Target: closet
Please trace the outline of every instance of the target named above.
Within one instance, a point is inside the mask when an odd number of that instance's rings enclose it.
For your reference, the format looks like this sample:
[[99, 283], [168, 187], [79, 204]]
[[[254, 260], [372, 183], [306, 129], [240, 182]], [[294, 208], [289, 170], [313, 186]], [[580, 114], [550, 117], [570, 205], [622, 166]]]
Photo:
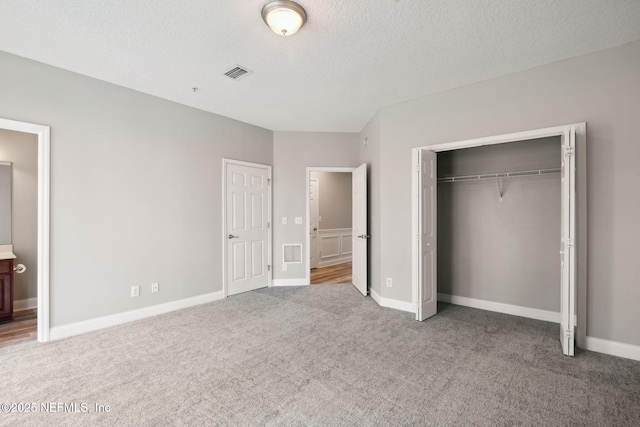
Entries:
[[559, 256], [561, 227], [561, 145], [560, 136], [439, 152], [437, 156], [437, 276], [439, 300], [453, 302], [465, 298], [479, 305], [490, 302], [500, 303], [523, 308], [523, 314], [532, 313], [545, 320], [560, 322], [561, 261]]
[[[559, 334], [563, 354], [574, 356], [578, 300], [584, 308], [584, 293], [579, 301], [576, 284], [578, 272], [584, 285], [586, 258], [586, 237], [585, 160], [586, 122], [437, 144], [414, 148], [412, 154], [412, 286], [417, 320], [422, 321], [437, 314], [437, 300], [560, 323]], [[582, 197], [576, 198], [578, 188]], [[579, 333], [584, 336], [584, 325]]]

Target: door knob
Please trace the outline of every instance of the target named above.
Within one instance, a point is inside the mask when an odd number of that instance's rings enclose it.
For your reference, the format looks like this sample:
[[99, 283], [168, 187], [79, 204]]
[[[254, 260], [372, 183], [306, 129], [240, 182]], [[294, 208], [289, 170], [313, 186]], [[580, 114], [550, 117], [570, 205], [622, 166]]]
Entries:
[[314, 226], [313, 231], [317, 231], [317, 228], [315, 227]]
[[368, 235], [362, 234], [364, 235], [359, 235], [358, 238], [368, 239], [370, 236]]
[[232, 239], [240, 237], [235, 235], [230, 234], [228, 235], [228, 239]]

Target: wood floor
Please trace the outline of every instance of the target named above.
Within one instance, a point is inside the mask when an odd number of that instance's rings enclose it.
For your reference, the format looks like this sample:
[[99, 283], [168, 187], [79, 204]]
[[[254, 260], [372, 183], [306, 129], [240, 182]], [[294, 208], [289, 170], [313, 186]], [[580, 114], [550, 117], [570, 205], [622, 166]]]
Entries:
[[1, 347], [23, 341], [33, 340], [37, 340], [37, 309], [36, 308], [14, 312], [13, 320], [8, 320], [0, 322], [0, 347]]
[[310, 284], [338, 284], [351, 283], [352, 279], [352, 263], [350, 262], [340, 264], [311, 270]]

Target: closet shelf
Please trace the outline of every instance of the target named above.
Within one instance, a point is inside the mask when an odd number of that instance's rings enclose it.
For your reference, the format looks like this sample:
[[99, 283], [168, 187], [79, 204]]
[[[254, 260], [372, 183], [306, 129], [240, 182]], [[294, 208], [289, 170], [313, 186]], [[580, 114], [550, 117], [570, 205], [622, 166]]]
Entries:
[[560, 173], [562, 169], [558, 168], [553, 169], [545, 169], [521, 171], [507, 172], [487, 174], [471, 175], [458, 176], [438, 178], [437, 183], [447, 183], [465, 181], [469, 181], [485, 179], [498, 178], [514, 177], [538, 175], [544, 175]]

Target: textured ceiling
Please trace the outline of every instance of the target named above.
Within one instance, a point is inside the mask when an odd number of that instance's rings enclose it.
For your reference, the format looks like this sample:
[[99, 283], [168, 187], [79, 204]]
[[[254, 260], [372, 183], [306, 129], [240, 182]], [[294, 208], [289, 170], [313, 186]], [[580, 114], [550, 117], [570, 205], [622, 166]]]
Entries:
[[[271, 33], [259, 14], [267, 0], [0, 0], [0, 50], [12, 53], [218, 114], [274, 130], [359, 132], [380, 107], [634, 41], [640, 39], [640, 0], [297, 0], [308, 12], [308, 22], [296, 35], [284, 38]], [[222, 74], [239, 63], [254, 73], [235, 82]]]

